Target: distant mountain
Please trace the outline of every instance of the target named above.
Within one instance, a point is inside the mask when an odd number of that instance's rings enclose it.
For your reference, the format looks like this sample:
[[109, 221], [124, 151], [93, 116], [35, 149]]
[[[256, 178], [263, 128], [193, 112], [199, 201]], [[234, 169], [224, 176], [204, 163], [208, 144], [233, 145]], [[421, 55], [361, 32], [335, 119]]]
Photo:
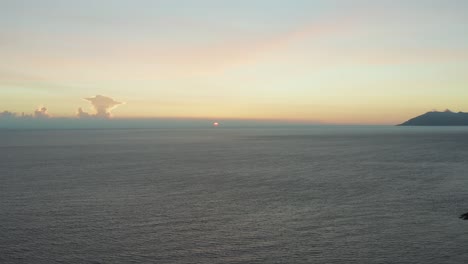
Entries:
[[468, 113], [460, 112], [456, 113], [449, 110], [442, 112], [432, 111], [434, 112], [428, 112], [424, 114], [417, 117], [411, 119], [399, 125], [400, 126], [468, 126]]

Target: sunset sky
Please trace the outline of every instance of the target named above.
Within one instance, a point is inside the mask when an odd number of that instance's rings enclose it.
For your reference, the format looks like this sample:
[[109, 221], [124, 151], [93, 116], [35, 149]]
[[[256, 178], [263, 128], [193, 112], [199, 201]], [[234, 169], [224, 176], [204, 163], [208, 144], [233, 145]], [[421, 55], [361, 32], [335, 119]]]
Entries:
[[0, 110], [31, 113], [40, 106], [46, 106], [51, 115], [57, 117], [75, 117], [79, 107], [92, 113], [89, 102], [83, 99], [102, 94], [124, 103], [113, 110], [115, 118], [161, 117], [188, 117], [222, 119], [272, 119], [345, 124], [394, 124], [433, 109], [441, 110], [468, 111], [468, 1], [460, 0], [411, 0], [374, 1], [344, 0], [225, 0], [131, 0], [30, 1], [16, 0], [0, 0]]

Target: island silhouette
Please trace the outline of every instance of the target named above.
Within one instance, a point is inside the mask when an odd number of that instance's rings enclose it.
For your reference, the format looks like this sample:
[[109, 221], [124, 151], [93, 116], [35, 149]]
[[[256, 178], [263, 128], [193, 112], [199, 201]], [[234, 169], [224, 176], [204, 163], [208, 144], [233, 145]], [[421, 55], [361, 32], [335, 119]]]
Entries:
[[403, 123], [397, 126], [468, 126], [468, 113], [462, 112], [453, 112], [449, 110], [442, 111], [444, 112], [434, 111], [428, 112], [422, 115], [413, 118]]

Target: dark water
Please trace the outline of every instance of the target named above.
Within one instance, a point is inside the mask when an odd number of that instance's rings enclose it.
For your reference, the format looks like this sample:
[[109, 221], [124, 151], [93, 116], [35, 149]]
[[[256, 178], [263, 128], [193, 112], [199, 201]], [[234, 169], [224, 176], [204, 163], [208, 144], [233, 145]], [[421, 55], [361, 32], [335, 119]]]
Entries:
[[108, 130], [0, 131], [0, 263], [299, 263], [468, 263], [468, 222], [457, 219], [460, 214], [468, 211], [468, 128], [427, 128], [381, 127], [369, 128], [315, 127], [299, 129], [274, 129]]

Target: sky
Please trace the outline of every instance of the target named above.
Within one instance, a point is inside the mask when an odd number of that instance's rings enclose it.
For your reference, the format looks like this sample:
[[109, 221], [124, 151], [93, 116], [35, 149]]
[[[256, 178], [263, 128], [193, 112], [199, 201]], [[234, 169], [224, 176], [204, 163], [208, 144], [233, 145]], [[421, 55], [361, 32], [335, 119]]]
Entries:
[[[82, 117], [102, 115], [115, 118], [206, 118], [216, 120], [242, 119], [251, 120], [278, 120], [333, 124], [396, 124], [433, 109], [441, 110], [468, 111], [468, 6], [468, 0], [391, 1], [367, 0], [225, 0], [76, 0], [0, 0], [0, 110], [50, 117]], [[116, 103], [111, 113], [105, 109], [100, 111], [91, 100], [103, 96]]]

